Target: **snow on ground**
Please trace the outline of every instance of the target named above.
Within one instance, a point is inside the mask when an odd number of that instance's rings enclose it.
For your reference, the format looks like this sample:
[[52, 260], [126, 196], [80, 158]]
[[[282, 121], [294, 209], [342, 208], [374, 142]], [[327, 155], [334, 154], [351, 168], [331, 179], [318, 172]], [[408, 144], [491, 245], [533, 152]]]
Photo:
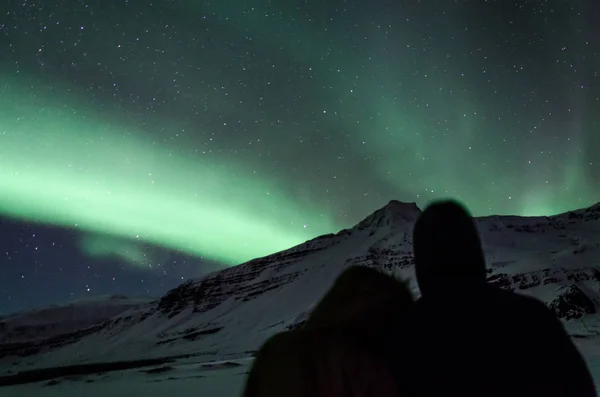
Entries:
[[55, 305], [13, 314], [0, 317], [0, 343], [15, 343], [41, 340], [59, 335], [77, 331], [109, 319], [139, 305], [151, 302], [151, 298], [131, 298], [123, 296], [115, 295], [107, 297], [100, 296], [89, 299], [76, 301], [62, 306]]
[[[250, 359], [204, 363], [185, 363], [146, 368], [136, 369], [84, 376], [70, 377], [54, 380], [16, 386], [0, 388], [0, 397], [15, 397], [40, 395], [44, 397], [70, 397], [74, 396], [99, 397], [130, 397], [134, 396], [155, 397], [175, 396], [180, 397], [195, 397], [199, 396], [214, 397], [240, 397], [244, 385], [246, 374], [252, 362]], [[586, 359], [594, 377], [596, 384], [600, 386], [600, 355], [587, 356]], [[600, 387], [596, 388], [600, 397]]]
[[[585, 356], [588, 366], [593, 376], [596, 387], [597, 396], [600, 396], [600, 355], [593, 356]], [[232, 396], [234, 395], [236, 394], [232, 394]]]
[[69, 397], [73, 396], [98, 397], [130, 397], [134, 396], [155, 397], [171, 396], [184, 397], [190, 396], [225, 397], [236, 397], [240, 395], [251, 360], [236, 360], [234, 361], [199, 363], [185, 363], [135, 369], [83, 376], [76, 376], [41, 382], [0, 388], [0, 397], [13, 397], [41, 395], [45, 397]]

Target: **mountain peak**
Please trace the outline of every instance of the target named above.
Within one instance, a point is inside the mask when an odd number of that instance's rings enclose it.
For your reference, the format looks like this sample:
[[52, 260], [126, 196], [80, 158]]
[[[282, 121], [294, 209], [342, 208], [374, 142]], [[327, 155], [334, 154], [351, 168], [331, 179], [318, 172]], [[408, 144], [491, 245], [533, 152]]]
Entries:
[[400, 213], [398, 212], [409, 214], [420, 214], [421, 211], [415, 202], [403, 202], [396, 200], [391, 200], [387, 205], [383, 207], [386, 211], [394, 213]]
[[356, 227], [359, 230], [363, 230], [370, 227], [378, 228], [386, 225], [391, 226], [400, 224], [413, 223], [421, 213], [421, 211], [415, 202], [408, 203], [395, 200], [391, 200], [388, 204], [376, 211], [359, 223]]

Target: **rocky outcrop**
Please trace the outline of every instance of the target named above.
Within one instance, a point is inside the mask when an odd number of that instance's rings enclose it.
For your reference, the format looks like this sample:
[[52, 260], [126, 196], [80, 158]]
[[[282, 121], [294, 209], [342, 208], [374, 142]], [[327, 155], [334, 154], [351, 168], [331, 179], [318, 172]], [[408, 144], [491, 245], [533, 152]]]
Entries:
[[[201, 313], [207, 312], [230, 298], [243, 301], [249, 301], [269, 291], [277, 289], [293, 282], [308, 270], [296, 271], [284, 271], [295, 263], [317, 252], [337, 244], [340, 238], [333, 235], [327, 235], [308, 242], [299, 247], [261, 258], [253, 260], [241, 265], [213, 273], [197, 281], [189, 281], [170, 291], [160, 299], [158, 307], [161, 312], [171, 317], [176, 315], [187, 308], [193, 308], [194, 312]], [[265, 273], [269, 273], [270, 277], [262, 277]]]
[[504, 273], [494, 274], [488, 277], [488, 283], [504, 289], [514, 291], [525, 290], [542, 285], [554, 284], [575, 283], [583, 281], [595, 281], [600, 285], [600, 267], [593, 267], [589, 268], [577, 269], [553, 268], [547, 268], [530, 272], [526, 272], [513, 274], [508, 274]]
[[584, 221], [595, 221], [600, 220], [600, 203], [597, 204], [584, 210], [584, 218], [583, 216]]
[[561, 288], [559, 292], [558, 297], [549, 304], [549, 308], [554, 311], [557, 317], [566, 320], [576, 319], [588, 314], [593, 314], [597, 312], [596, 307], [591, 299], [576, 285], [573, 285]]

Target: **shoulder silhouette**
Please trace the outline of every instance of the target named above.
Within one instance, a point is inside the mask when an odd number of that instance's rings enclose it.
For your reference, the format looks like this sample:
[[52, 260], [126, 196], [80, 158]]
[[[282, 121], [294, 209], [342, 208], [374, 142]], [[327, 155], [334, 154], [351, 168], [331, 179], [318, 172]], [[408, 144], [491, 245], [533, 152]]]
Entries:
[[365, 397], [375, 396], [388, 397], [398, 397], [397, 386], [390, 366], [381, 356], [351, 336], [333, 328], [323, 329], [302, 328], [277, 334], [269, 339], [259, 350], [247, 379], [243, 397], [344, 397], [348, 396]]
[[388, 358], [385, 343], [388, 333], [396, 328], [393, 324], [397, 324], [413, 302], [412, 295], [404, 283], [373, 269], [354, 265], [342, 273], [315, 307], [304, 327], [274, 335], [264, 343], [257, 354], [246, 382], [243, 397], [278, 397], [282, 396], [299, 397], [375, 396], [398, 397], [397, 386]]
[[414, 305], [408, 320], [407, 339], [398, 342], [397, 348], [396, 376], [415, 396], [573, 396], [596, 396], [594, 384], [584, 361], [560, 322], [548, 308], [538, 300], [494, 287], [486, 283], [485, 259], [476, 225], [467, 210], [454, 201], [440, 201], [427, 207], [415, 224], [413, 238], [415, 273], [422, 296]]

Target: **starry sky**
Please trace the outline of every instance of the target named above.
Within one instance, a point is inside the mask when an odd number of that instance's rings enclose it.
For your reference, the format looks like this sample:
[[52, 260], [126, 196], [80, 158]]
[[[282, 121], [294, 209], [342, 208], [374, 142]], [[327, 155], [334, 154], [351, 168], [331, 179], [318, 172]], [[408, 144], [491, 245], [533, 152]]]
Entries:
[[286, 248], [316, 236], [349, 227], [392, 199], [423, 204], [438, 197], [455, 197], [465, 202], [474, 214], [550, 215], [600, 202], [600, 14], [600, 5], [594, 0], [487, 1], [441, 0], [382, 1], [316, 0], [161, 0], [4, 0], [0, 6], [0, 313], [108, 294], [158, 296], [186, 279]]

